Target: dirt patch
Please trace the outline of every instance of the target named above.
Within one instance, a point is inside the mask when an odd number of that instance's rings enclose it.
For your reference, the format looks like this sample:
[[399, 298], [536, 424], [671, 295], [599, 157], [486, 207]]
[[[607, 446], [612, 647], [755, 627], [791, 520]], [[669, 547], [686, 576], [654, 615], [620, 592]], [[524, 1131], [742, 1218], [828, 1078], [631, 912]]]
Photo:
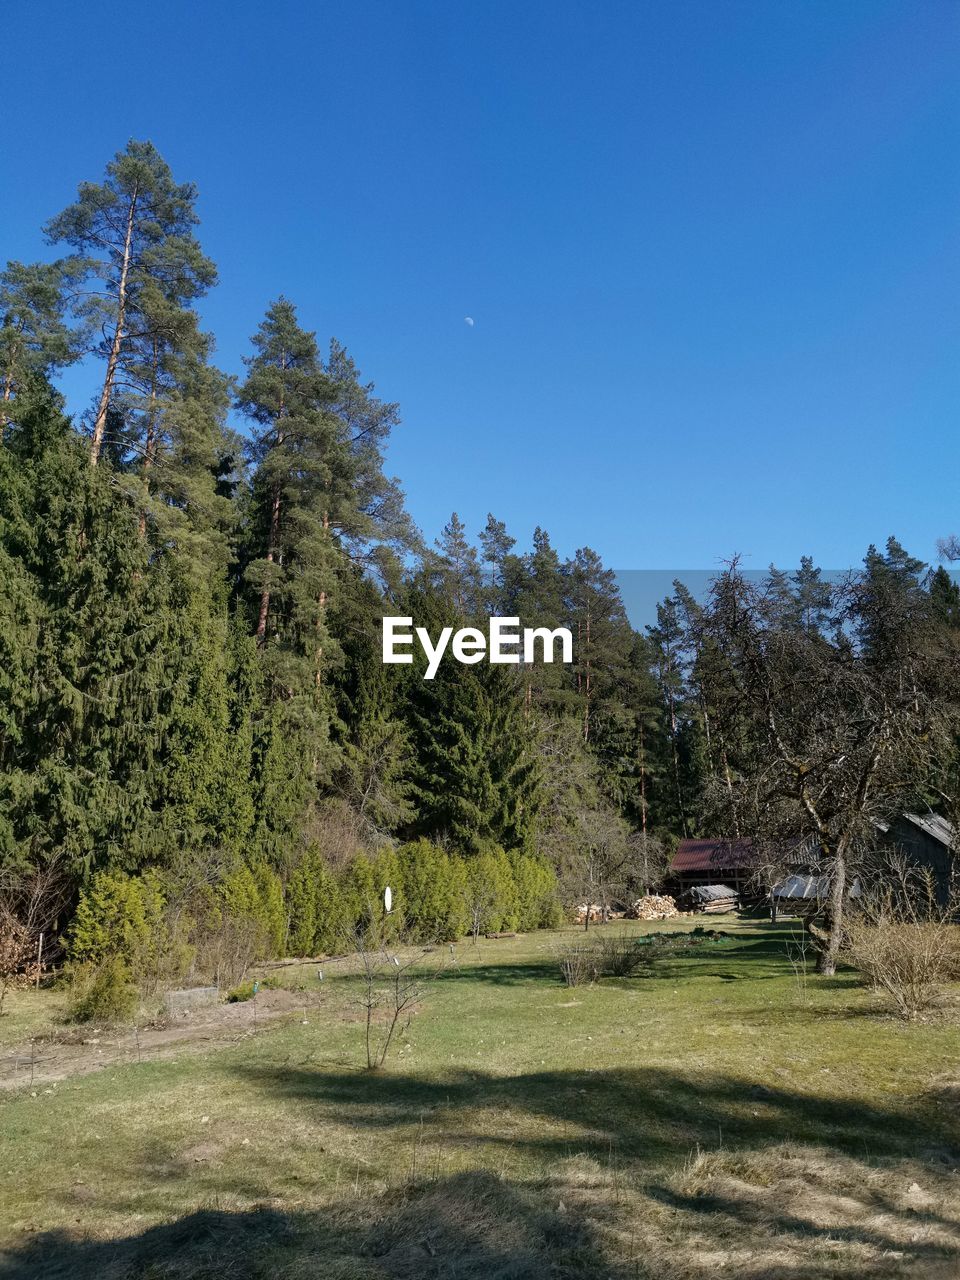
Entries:
[[320, 994], [299, 992], [279, 988], [262, 990], [255, 1001], [221, 1004], [133, 1030], [126, 1028], [68, 1027], [0, 1050], [0, 1090], [21, 1088], [40, 1089], [67, 1078], [125, 1064], [169, 1057], [184, 1050], [206, 1048], [219, 1043], [235, 1043], [241, 1039], [314, 1010], [320, 1005]]

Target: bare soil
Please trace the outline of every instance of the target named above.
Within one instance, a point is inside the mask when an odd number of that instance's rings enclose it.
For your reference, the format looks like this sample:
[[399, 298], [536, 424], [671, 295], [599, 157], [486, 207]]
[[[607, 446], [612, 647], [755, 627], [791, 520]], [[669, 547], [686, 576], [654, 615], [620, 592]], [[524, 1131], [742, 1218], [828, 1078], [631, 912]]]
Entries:
[[139, 1027], [70, 1026], [0, 1049], [0, 1090], [49, 1084], [126, 1063], [169, 1057], [192, 1048], [208, 1049], [219, 1043], [229, 1044], [297, 1017], [308, 1020], [322, 1002], [317, 992], [299, 992], [278, 988], [260, 990], [255, 1000], [214, 1005], [172, 1017], [159, 1018]]

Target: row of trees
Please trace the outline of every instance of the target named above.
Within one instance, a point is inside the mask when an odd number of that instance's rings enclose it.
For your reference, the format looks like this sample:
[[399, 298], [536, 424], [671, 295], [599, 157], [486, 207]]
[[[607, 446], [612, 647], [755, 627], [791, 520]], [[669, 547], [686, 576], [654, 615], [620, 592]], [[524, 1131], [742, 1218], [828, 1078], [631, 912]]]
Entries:
[[[255, 330], [240, 380], [219, 371], [196, 307], [217, 277], [197, 238], [196, 189], [177, 182], [152, 144], [132, 142], [45, 227], [48, 242], [67, 251], [58, 261], [8, 265], [0, 281], [0, 859], [7, 870], [57, 867], [72, 901], [97, 872], [136, 874], [200, 864], [277, 880], [284, 902], [314, 878], [407, 841], [428, 841], [461, 858], [532, 856], [561, 880], [567, 900], [610, 896], [657, 883], [671, 841], [696, 832], [765, 833], [793, 824], [815, 831], [834, 860], [845, 855], [837, 818], [808, 778], [813, 766], [790, 735], [813, 733], [825, 752], [818, 788], [872, 757], [870, 723], [885, 745], [865, 791], [877, 812], [910, 789], [876, 784], [891, 733], [914, 763], [910, 784], [941, 806], [954, 794], [936, 772], [951, 756], [939, 648], [960, 614], [951, 578], [928, 575], [892, 542], [842, 593], [825, 584], [812, 564], [755, 588], [732, 567], [703, 608], [679, 585], [644, 636], [629, 625], [613, 575], [589, 547], [564, 560], [541, 528], [524, 551], [492, 514], [475, 542], [455, 514], [433, 547], [424, 546], [383, 457], [399, 409], [379, 398], [339, 341], [322, 350], [287, 298], [277, 299]], [[411, 615], [433, 632], [493, 613], [520, 617], [522, 625], [572, 628], [573, 666], [442, 666], [436, 681], [423, 682], [421, 668], [381, 665], [380, 620], [385, 613]], [[72, 424], [53, 385], [59, 369], [80, 359], [98, 382], [88, 415]], [[862, 786], [844, 783], [861, 820], [868, 809]], [[771, 743], [781, 774], [769, 781]], [[771, 726], [770, 705], [789, 719]]]

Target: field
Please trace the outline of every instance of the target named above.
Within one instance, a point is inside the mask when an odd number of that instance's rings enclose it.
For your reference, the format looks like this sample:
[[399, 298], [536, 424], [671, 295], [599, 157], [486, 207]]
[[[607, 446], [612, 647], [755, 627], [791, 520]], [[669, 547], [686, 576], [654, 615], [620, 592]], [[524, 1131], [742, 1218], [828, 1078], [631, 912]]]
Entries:
[[[55, 1053], [40, 1034], [57, 1020], [56, 993], [15, 994], [0, 1027], [3, 1062], [17, 1056], [17, 1079], [0, 1093], [0, 1275], [20, 1280], [140, 1277], [387, 1278], [693, 1280], [722, 1273], [746, 1280], [819, 1280], [836, 1276], [956, 1278], [960, 1273], [960, 1018], [955, 1004], [922, 1024], [890, 1019], [852, 972], [803, 980], [789, 954], [794, 924], [721, 920], [730, 939], [674, 952], [633, 977], [568, 989], [559, 978], [556, 949], [579, 935], [539, 934], [427, 951], [419, 963], [431, 980], [382, 1072], [364, 1071], [361, 981], [353, 964], [283, 969], [290, 993], [264, 993], [260, 1010], [238, 1004], [195, 1036], [142, 1040], [138, 1053], [105, 1031]], [[31, 1084], [23, 1045], [41, 1037]], [[630, 930], [689, 930], [683, 920]]]

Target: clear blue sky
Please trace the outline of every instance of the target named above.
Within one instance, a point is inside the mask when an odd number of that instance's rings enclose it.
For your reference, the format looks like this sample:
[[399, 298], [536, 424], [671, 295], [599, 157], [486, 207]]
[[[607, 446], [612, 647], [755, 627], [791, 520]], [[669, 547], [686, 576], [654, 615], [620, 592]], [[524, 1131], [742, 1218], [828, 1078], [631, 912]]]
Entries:
[[[914, 553], [933, 559], [936, 536], [960, 530], [959, 198], [960, 184], [960, 7], [952, 0], [629, 0], [482, 0], [378, 0], [372, 3], [210, 0], [142, 5], [13, 2], [5, 9], [0, 254], [28, 260], [42, 255], [39, 227], [132, 136], [153, 139], [179, 178], [199, 184], [202, 244], [219, 265], [222, 282], [202, 308], [224, 368], [235, 371], [268, 301], [284, 291], [323, 340], [335, 333], [405, 418], [389, 452], [416, 520], [431, 538], [455, 508], [475, 531], [492, 509], [524, 544], [541, 522], [564, 553], [589, 542], [613, 568], [709, 567], [736, 551], [757, 568], [772, 560], [791, 567], [806, 552], [831, 569], [857, 562], [868, 544], [895, 532]], [[86, 404], [92, 379], [75, 371], [64, 384], [76, 409]]]

